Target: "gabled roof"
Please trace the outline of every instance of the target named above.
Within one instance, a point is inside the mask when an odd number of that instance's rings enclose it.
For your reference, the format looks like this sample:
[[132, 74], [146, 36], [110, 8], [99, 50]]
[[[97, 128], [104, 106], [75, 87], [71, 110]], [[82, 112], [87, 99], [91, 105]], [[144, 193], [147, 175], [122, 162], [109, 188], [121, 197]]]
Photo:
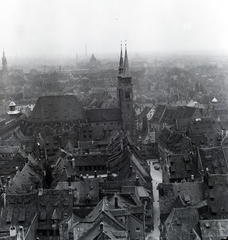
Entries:
[[194, 158], [193, 154], [190, 154], [186, 153], [184, 154], [172, 155], [168, 157], [169, 172], [169, 176], [170, 180], [176, 180], [187, 179], [191, 178], [191, 175], [195, 176], [195, 177], [199, 175], [198, 171], [198, 167], [197, 163], [194, 159]]
[[228, 218], [228, 207], [227, 203], [228, 195], [227, 187], [228, 179], [228, 174], [209, 174], [208, 177], [208, 183], [207, 194], [206, 194], [209, 207], [210, 207], [210, 212], [214, 214], [216, 214], [216, 218]]
[[152, 123], [159, 123], [161, 118], [163, 115], [166, 108], [166, 106], [164, 105], [158, 105], [153, 116], [151, 120]]
[[208, 168], [210, 174], [223, 174], [228, 173], [228, 169], [226, 159], [222, 148], [221, 146], [219, 147], [201, 148], [199, 149], [200, 163], [202, 167], [202, 171], [203, 169], [204, 171]]
[[184, 182], [182, 183], [162, 183], [158, 185], [159, 195], [159, 200], [161, 217], [161, 221], [164, 221], [173, 208], [177, 198], [181, 197], [181, 198], [187, 205], [191, 205], [192, 206], [201, 201], [204, 200], [204, 194], [203, 190], [205, 185], [201, 182]]
[[81, 104], [74, 95], [61, 95], [59, 96], [45, 96], [39, 97], [35, 106], [33, 110], [29, 116], [28, 115], [27, 121], [32, 122], [49, 122], [74, 121], [81, 120], [85, 119], [84, 112], [83, 108]]
[[[165, 227], [166, 239], [169, 240], [173, 240], [182, 239], [189, 240], [193, 239], [192, 237], [193, 229], [197, 229], [198, 228], [199, 216], [198, 212], [195, 208], [189, 207], [185, 208], [174, 208], [165, 222]], [[178, 237], [182, 236], [181, 237], [181, 238]]]
[[10, 226], [23, 226], [25, 230], [26, 229], [30, 227], [32, 220], [36, 217], [37, 213], [37, 208], [36, 193], [32, 193], [34, 194], [18, 194], [20, 195], [14, 194], [7, 194], [6, 197], [6, 208], [3, 208], [2, 214], [0, 218], [0, 232], [4, 232], [2, 231], [8, 232]]
[[32, 167], [31, 167], [29, 163], [27, 163], [20, 172], [18, 169], [18, 171], [12, 180], [9, 184], [7, 188], [7, 192], [11, 193], [15, 193], [19, 194], [23, 193], [27, 193], [31, 192], [34, 188], [39, 186], [42, 185], [42, 180], [43, 176], [34, 171]]
[[[73, 194], [68, 191], [70, 190], [61, 190], [47, 189], [43, 189], [39, 195], [38, 196], [38, 210], [40, 214], [39, 218], [38, 219], [38, 229], [52, 229], [53, 219], [54, 219], [58, 220], [57, 224], [72, 214], [73, 204]], [[44, 218], [45, 216], [45, 221], [43, 221], [42, 217]]]
[[141, 155], [139, 151], [135, 145], [131, 142], [127, 135], [122, 135], [117, 137], [116, 137], [110, 146], [110, 150], [113, 154], [109, 157], [108, 164], [109, 168], [112, 173], [116, 173], [118, 176], [117, 175], [118, 180], [122, 180], [132, 178], [132, 176], [135, 180], [136, 175], [141, 179], [138, 179], [144, 182], [149, 181], [151, 181], [150, 171], [149, 166], [146, 161]]

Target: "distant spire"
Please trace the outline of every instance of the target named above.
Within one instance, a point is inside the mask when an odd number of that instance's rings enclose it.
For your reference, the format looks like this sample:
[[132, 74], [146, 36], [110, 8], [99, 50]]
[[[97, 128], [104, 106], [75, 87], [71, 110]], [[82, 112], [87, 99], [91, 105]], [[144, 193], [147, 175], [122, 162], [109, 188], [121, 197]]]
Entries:
[[6, 68], [7, 66], [7, 60], [5, 54], [4, 47], [3, 49], [3, 53], [2, 62], [3, 68]]
[[121, 41], [121, 46], [120, 59], [118, 69], [119, 76], [120, 75], [123, 73], [123, 60], [122, 47], [122, 43]]
[[130, 77], [129, 67], [128, 58], [127, 49], [127, 45], [125, 42], [125, 52], [124, 61], [123, 76], [126, 77]]

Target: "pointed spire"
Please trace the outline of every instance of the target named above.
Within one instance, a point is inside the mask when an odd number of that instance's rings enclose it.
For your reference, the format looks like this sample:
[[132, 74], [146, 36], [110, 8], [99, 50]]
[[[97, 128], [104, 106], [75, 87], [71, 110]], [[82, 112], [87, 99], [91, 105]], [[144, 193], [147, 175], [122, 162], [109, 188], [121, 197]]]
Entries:
[[130, 77], [129, 67], [128, 58], [127, 49], [127, 45], [125, 42], [125, 53], [124, 60], [123, 75], [125, 77]]
[[120, 59], [118, 69], [118, 73], [120, 76], [123, 72], [123, 60], [122, 47], [122, 43], [121, 41], [121, 46]]

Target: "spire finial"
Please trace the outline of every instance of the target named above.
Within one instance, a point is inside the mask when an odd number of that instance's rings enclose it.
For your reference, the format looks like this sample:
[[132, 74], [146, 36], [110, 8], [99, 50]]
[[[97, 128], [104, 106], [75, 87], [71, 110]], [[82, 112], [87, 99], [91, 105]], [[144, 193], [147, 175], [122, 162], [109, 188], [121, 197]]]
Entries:
[[128, 60], [127, 47], [127, 42], [126, 44], [127, 40], [125, 40], [125, 49], [124, 64], [123, 73], [124, 77], [130, 77], [129, 66]]
[[122, 40], [121, 42], [121, 46], [120, 57], [118, 70], [118, 74], [121, 75], [123, 72], [123, 60], [122, 47]]

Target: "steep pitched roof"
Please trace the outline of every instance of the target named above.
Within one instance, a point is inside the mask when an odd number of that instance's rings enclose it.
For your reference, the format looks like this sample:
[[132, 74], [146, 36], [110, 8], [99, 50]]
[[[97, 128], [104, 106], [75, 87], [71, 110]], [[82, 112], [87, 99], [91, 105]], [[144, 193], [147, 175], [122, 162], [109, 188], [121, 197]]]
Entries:
[[201, 201], [204, 200], [204, 194], [203, 190], [205, 185], [201, 182], [184, 182], [182, 183], [162, 183], [158, 185], [159, 195], [159, 200], [161, 217], [161, 221], [164, 221], [170, 212], [171, 212], [175, 202], [178, 197], [182, 197], [180, 198], [188, 205], [192, 205], [192, 206]]
[[58, 96], [43, 96], [38, 99], [36, 104], [33, 110], [29, 116], [28, 115], [27, 121], [32, 122], [51, 122], [70, 121], [74, 121], [81, 120], [85, 119], [84, 112], [83, 108], [81, 104], [74, 95], [62, 95]]
[[166, 239], [169, 240], [174, 240], [181, 239], [190, 240], [194, 239], [192, 235], [192, 230], [198, 228], [199, 216], [198, 212], [195, 208], [189, 207], [185, 208], [174, 208], [165, 222], [165, 227]]
[[8, 194], [6, 196], [6, 208], [4, 208], [2, 214], [0, 218], [0, 232], [5, 231], [9, 231], [9, 227], [10, 225], [15, 226], [23, 226], [26, 231], [30, 227], [32, 220], [36, 217], [37, 213], [37, 207], [36, 194], [32, 193], [34, 194], [18, 194], [20, 195]]
[[191, 175], [193, 175], [196, 177], [198, 174], [199, 176], [197, 163], [194, 159], [193, 154], [189, 154], [185, 153], [186, 154], [172, 155], [168, 157], [169, 172], [169, 176], [170, 180], [174, 179], [174, 180], [191, 178]]
[[206, 170], [207, 167], [208, 169], [210, 174], [223, 174], [228, 173], [228, 169], [226, 159], [222, 148], [221, 146], [219, 147], [201, 148], [199, 149], [200, 163], [201, 167], [202, 165], [202, 170]]
[[107, 108], [105, 109], [92, 109], [86, 110], [86, 117], [89, 123], [90, 122], [97, 122], [114, 121], [121, 121], [121, 112], [119, 108]]
[[208, 187], [206, 190], [207, 201], [210, 208], [210, 212], [213, 214], [216, 214], [216, 218], [228, 218], [228, 207], [227, 203], [228, 195], [227, 186], [228, 178], [228, 174], [209, 174], [208, 177]]

